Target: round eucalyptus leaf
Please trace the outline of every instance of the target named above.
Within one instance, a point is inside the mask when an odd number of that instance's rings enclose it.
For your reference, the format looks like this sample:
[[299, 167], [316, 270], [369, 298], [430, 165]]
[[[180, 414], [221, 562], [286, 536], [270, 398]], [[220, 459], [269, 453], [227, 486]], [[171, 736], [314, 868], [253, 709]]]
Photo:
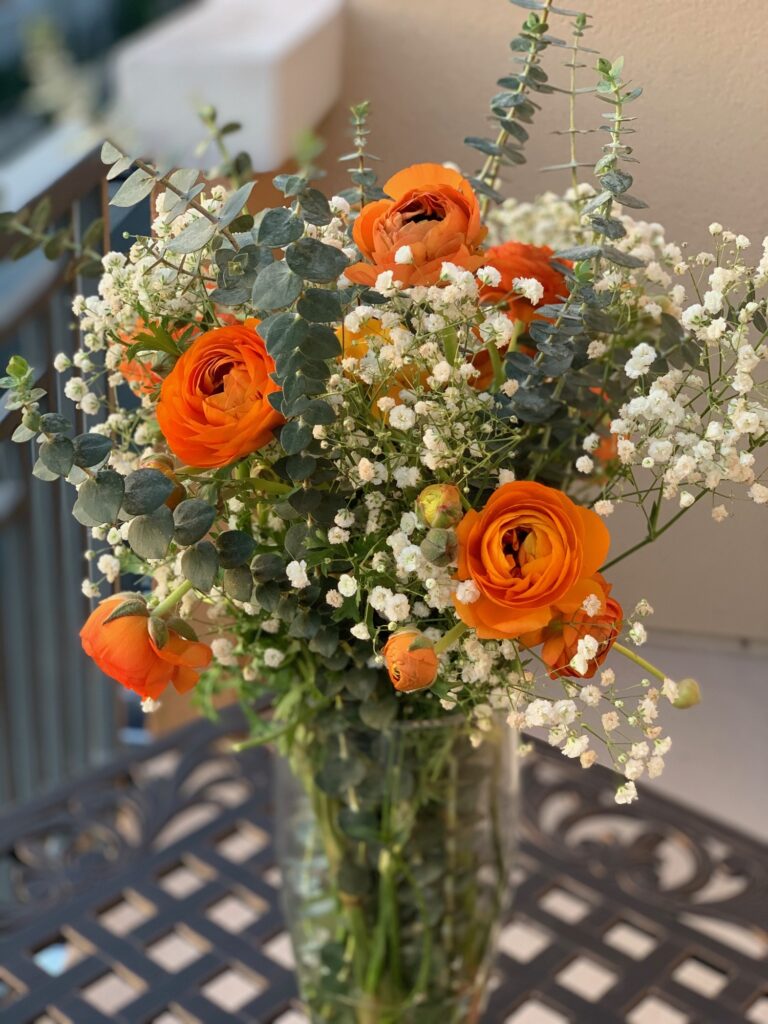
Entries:
[[305, 449], [313, 440], [312, 429], [311, 425], [295, 420], [289, 420], [282, 428], [280, 432], [280, 442], [283, 449], [288, 455], [292, 455], [297, 454]]
[[260, 583], [275, 580], [281, 580], [285, 578], [285, 561], [281, 555], [274, 553], [267, 552], [256, 555], [251, 563], [251, 569], [256, 581]]
[[241, 565], [224, 571], [222, 582], [223, 589], [226, 594], [233, 599], [243, 602], [249, 601], [253, 588], [253, 578], [250, 570], [245, 566]]
[[133, 472], [125, 478], [125, 491], [123, 503], [123, 510], [128, 516], [148, 514], [160, 507], [174, 490], [175, 484], [160, 470], [148, 468], [143, 468]]
[[47, 434], [72, 433], [73, 427], [71, 422], [66, 416], [56, 413], [46, 413], [41, 415], [39, 430]]
[[91, 467], [97, 465], [105, 460], [112, 449], [112, 442], [110, 438], [98, 434], [88, 433], [80, 435], [74, 439], [74, 464], [81, 468]]
[[180, 502], [173, 511], [174, 529], [174, 539], [181, 545], [191, 545], [202, 539], [208, 532], [213, 524], [216, 514], [215, 508], [207, 502], [197, 498], [190, 498]]
[[77, 499], [72, 511], [74, 518], [83, 525], [92, 527], [114, 522], [120, 509], [124, 492], [124, 477], [112, 470], [102, 470], [93, 478], [89, 478], [80, 486]]
[[189, 548], [183, 553], [181, 561], [181, 570], [185, 577], [199, 592], [208, 593], [214, 585], [219, 566], [218, 554], [213, 544], [209, 541], [202, 541], [194, 546]]
[[303, 285], [302, 278], [297, 274], [283, 261], [277, 261], [261, 270], [257, 277], [252, 292], [252, 301], [254, 306], [259, 309], [269, 310], [278, 309], [291, 305], [301, 293]]
[[64, 477], [68, 475], [75, 461], [75, 449], [72, 441], [60, 433], [41, 444], [39, 451], [39, 457], [44, 466], [51, 472]]
[[287, 247], [285, 258], [288, 267], [305, 280], [320, 283], [335, 281], [348, 265], [349, 261], [341, 250], [312, 238], [303, 238]]
[[150, 513], [136, 516], [130, 523], [128, 530], [128, 543], [135, 554], [144, 559], [161, 559], [166, 555], [173, 533], [173, 517], [170, 510], [164, 505]]
[[216, 541], [221, 566], [225, 569], [234, 568], [248, 563], [255, 552], [256, 544], [252, 536], [242, 531], [235, 530], [222, 533]]
[[341, 321], [343, 314], [342, 308], [338, 293], [334, 290], [316, 288], [311, 288], [306, 290], [297, 305], [297, 312], [308, 321], [326, 323]]
[[303, 218], [312, 225], [321, 226], [328, 224], [333, 216], [328, 200], [322, 192], [315, 188], [309, 187], [299, 193]]
[[304, 223], [292, 210], [284, 207], [279, 207], [266, 211], [258, 227], [258, 243], [275, 248], [283, 247], [300, 238], [304, 231]]

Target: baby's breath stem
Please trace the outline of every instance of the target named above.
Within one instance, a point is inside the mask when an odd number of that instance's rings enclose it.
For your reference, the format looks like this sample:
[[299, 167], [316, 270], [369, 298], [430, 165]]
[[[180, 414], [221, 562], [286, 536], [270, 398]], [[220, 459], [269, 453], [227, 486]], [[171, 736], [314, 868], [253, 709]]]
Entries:
[[619, 653], [653, 675], [660, 680], [663, 681], [667, 678], [666, 674], [651, 663], [620, 643], [614, 643], [613, 650]]

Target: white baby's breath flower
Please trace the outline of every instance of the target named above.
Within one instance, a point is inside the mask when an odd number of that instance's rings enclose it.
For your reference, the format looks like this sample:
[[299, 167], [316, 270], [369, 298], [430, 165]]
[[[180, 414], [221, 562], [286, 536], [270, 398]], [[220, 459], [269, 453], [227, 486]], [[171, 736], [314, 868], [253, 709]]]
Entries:
[[518, 277], [513, 279], [513, 288], [517, 293], [522, 295], [527, 299], [535, 306], [539, 304], [544, 294], [544, 287], [537, 279], [533, 278]]
[[336, 526], [329, 528], [327, 535], [329, 544], [341, 544], [345, 543], [350, 539], [350, 535], [349, 531]]
[[273, 668], [277, 668], [282, 664], [285, 659], [284, 653], [275, 648], [268, 648], [264, 651], [263, 656], [264, 664], [268, 667]]
[[72, 366], [72, 362], [67, 355], [63, 353], [58, 353], [53, 362], [54, 369], [60, 373], [64, 372]]
[[593, 685], [587, 685], [582, 687], [579, 693], [580, 699], [589, 706], [594, 707], [598, 705], [602, 698], [601, 692], [597, 686]]
[[580, 473], [589, 474], [594, 470], [594, 461], [587, 455], [583, 455], [576, 460], [575, 467]]
[[572, 758], [581, 757], [587, 749], [589, 745], [589, 737], [585, 733], [578, 737], [569, 737], [564, 746], [562, 752], [567, 757]]
[[768, 487], [759, 483], [755, 483], [749, 488], [748, 493], [751, 499], [757, 504], [768, 504]]
[[305, 560], [293, 560], [286, 565], [286, 574], [291, 586], [295, 589], [304, 589], [310, 585], [310, 581], [306, 571], [307, 569], [307, 564]]
[[333, 608], [340, 608], [343, 603], [343, 598], [337, 589], [331, 589], [326, 593], [325, 598], [327, 604]]
[[390, 411], [389, 418], [389, 423], [394, 429], [406, 431], [411, 429], [414, 425], [416, 420], [416, 416], [414, 412], [410, 407], [403, 405], [397, 405]]
[[119, 559], [110, 554], [102, 554], [97, 561], [97, 569], [107, 580], [107, 582], [112, 583], [119, 579], [121, 568]]
[[646, 343], [641, 343], [631, 350], [630, 357], [624, 367], [624, 371], [627, 377], [631, 379], [637, 379], [645, 374], [651, 366], [655, 360], [657, 355], [655, 349], [650, 345]]
[[456, 588], [456, 599], [463, 604], [471, 604], [477, 601], [480, 596], [480, 591], [475, 581], [470, 579], [459, 583]]
[[619, 714], [615, 711], [610, 711], [603, 714], [601, 718], [603, 729], [607, 732], [611, 732], [618, 728], [620, 724]]
[[358, 587], [357, 579], [350, 575], [345, 573], [340, 575], [337, 586], [340, 594], [345, 597], [353, 597], [357, 591]]
[[612, 514], [614, 510], [614, 505], [612, 501], [605, 499], [595, 502], [594, 510], [599, 516], [606, 517]]
[[638, 795], [634, 782], [628, 781], [617, 789], [615, 796], [615, 802], [621, 805], [626, 804], [630, 804], [636, 800]]
[[647, 631], [645, 627], [642, 623], [634, 622], [629, 631], [629, 637], [636, 646], [641, 646], [647, 641]]
[[497, 287], [501, 281], [501, 274], [497, 268], [489, 265], [485, 265], [477, 270], [476, 275], [479, 281], [483, 284], [493, 287]]
[[413, 263], [414, 259], [411, 247], [407, 245], [403, 245], [398, 248], [395, 254], [395, 263], [401, 265], [408, 265]]
[[712, 509], [711, 515], [713, 520], [718, 523], [722, 522], [729, 517], [729, 513], [726, 507], [722, 503]]
[[599, 614], [604, 604], [598, 595], [593, 593], [587, 596], [584, 600], [581, 607], [589, 617], [593, 617]]
[[355, 638], [362, 640], [370, 639], [370, 632], [366, 624], [364, 623], [359, 623], [352, 627], [350, 631]]

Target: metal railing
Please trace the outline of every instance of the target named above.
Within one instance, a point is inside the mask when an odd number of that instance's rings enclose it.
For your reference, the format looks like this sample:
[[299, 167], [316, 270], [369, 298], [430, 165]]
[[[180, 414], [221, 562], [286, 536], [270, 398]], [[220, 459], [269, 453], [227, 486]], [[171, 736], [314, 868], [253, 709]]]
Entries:
[[[70, 516], [74, 492], [65, 482], [45, 483], [32, 477], [36, 445], [11, 443], [10, 436], [19, 421], [19, 412], [8, 412], [0, 402], [0, 803], [24, 799], [113, 755], [117, 743], [120, 708], [114, 687], [82, 652], [77, 634], [90, 608], [80, 586], [88, 572], [86, 531]], [[0, 264], [0, 306], [8, 319], [0, 327], [0, 369], [12, 353], [20, 352], [39, 373], [41, 386], [48, 390], [47, 411], [73, 412], [72, 402], [63, 402], [63, 382], [51, 365], [58, 351], [71, 355], [79, 345], [70, 303], [75, 292], [92, 292], [95, 282], [66, 280], [63, 265], [50, 264], [35, 252], [14, 264]], [[95, 218], [106, 215], [108, 197], [101, 164], [96, 154], [90, 154], [49, 188], [54, 218], [63, 224], [69, 220], [76, 233]]]

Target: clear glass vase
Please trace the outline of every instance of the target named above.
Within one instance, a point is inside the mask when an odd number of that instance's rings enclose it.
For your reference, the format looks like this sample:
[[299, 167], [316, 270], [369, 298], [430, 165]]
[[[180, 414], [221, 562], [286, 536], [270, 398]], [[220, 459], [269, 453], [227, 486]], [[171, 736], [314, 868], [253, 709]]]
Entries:
[[477, 746], [471, 744], [464, 716], [394, 724], [383, 730], [354, 727], [324, 735], [316, 730], [294, 739], [289, 757], [279, 759], [276, 775], [277, 852], [283, 875], [283, 905], [293, 944], [301, 993], [314, 1024], [469, 1024], [480, 1019], [498, 931], [510, 899], [510, 871], [515, 853], [517, 801], [516, 736], [500, 717]]

